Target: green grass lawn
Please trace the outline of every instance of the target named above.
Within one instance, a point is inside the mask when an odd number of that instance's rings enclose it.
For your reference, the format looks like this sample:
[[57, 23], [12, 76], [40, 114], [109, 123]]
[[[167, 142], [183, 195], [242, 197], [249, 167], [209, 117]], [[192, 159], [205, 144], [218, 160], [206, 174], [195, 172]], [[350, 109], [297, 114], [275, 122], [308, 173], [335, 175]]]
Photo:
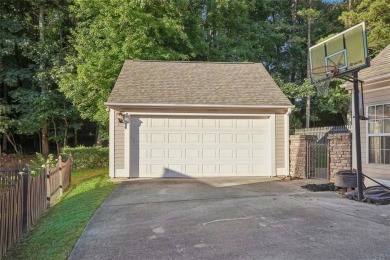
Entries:
[[56, 205], [49, 209], [31, 230], [13, 247], [8, 251], [4, 259], [67, 259], [73, 247], [90, 219], [96, 210], [117, 185], [109, 181], [108, 172], [108, 168], [101, 169], [76, 171], [72, 173], [72, 184]]

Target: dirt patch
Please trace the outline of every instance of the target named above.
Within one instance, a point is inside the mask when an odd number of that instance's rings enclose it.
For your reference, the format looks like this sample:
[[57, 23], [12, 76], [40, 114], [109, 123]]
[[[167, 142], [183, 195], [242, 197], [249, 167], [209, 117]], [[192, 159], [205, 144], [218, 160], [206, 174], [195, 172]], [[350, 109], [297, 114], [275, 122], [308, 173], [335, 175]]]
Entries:
[[308, 190], [315, 192], [326, 191], [335, 191], [335, 187], [333, 183], [328, 183], [324, 184], [309, 184], [302, 186], [301, 187]]

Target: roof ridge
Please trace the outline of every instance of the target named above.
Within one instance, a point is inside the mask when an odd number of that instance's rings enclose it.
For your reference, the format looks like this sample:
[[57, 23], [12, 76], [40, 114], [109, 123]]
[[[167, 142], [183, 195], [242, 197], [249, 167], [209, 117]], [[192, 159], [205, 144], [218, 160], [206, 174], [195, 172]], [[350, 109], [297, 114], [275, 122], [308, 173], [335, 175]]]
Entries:
[[134, 59], [132, 60], [130, 59], [125, 61], [130, 62], [153, 62], [170, 63], [202, 63], [219, 64], [247, 64], [245, 65], [254, 64], [258, 64], [254, 62], [220, 62], [202, 61], [177, 61], [159, 60], [142, 60]]

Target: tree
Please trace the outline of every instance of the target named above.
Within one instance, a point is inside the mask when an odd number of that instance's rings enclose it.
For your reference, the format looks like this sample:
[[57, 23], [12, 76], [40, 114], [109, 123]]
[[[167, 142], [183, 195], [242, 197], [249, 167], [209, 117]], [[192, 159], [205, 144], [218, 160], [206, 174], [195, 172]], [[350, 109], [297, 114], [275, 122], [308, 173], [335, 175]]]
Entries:
[[390, 2], [387, 0], [362, 0], [357, 6], [352, 5], [350, 10], [343, 12], [339, 18], [340, 21], [342, 21], [345, 27], [348, 28], [365, 20], [366, 24], [368, 43], [368, 47], [371, 58], [377, 54], [390, 43]]
[[[13, 116], [13, 106], [2, 102], [0, 101], [0, 134], [2, 134], [5, 139], [11, 144], [16, 153], [19, 153], [20, 151], [15, 140], [13, 133], [18, 123], [18, 122]], [[4, 148], [2, 149], [6, 149], [6, 147]], [[0, 149], [0, 153], [1, 155], [1, 151]]]
[[194, 48], [185, 31], [185, 26], [190, 15], [189, 11], [192, 1], [136, 1], [118, 0], [102, 1], [98, 0], [88, 1], [76, 0], [71, 7], [71, 14], [77, 25], [76, 29], [72, 32], [72, 42], [73, 51], [67, 58], [67, 63], [58, 72], [58, 83], [62, 92], [69, 98], [80, 112], [81, 117], [96, 122], [107, 129], [108, 117], [104, 103], [107, 99], [125, 59], [166, 60], [187, 60], [191, 57], [195, 57]]
[[29, 4], [30, 8], [25, 14], [26, 27], [30, 29], [27, 35], [29, 44], [23, 55], [29, 59], [28, 65], [32, 75], [31, 82], [29, 86], [17, 89], [10, 94], [18, 103], [17, 110], [20, 114], [20, 120], [19, 133], [32, 134], [40, 132], [41, 146], [41, 153], [46, 156], [49, 154], [49, 141], [51, 133], [49, 131], [52, 112], [61, 108], [54, 101], [62, 100], [53, 98], [56, 92], [57, 86], [54, 80], [53, 69], [61, 63], [64, 57], [64, 44], [67, 27], [65, 25], [67, 21], [66, 12], [68, 1], [44, 0], [38, 1], [24, 1]]
[[[317, 116], [321, 118], [323, 122], [322, 123], [326, 122], [330, 124], [335, 123], [335, 119], [332, 120], [332, 116], [336, 115], [340, 115], [342, 119], [343, 124], [345, 125], [349, 124], [347, 115], [349, 111], [350, 107], [350, 94], [345, 90], [340, 88], [340, 85], [345, 82], [340, 79], [334, 79], [330, 84], [329, 90], [327, 94], [323, 96], [318, 98], [317, 106], [316, 107], [318, 111]], [[326, 120], [330, 118], [331, 120]]]
[[305, 103], [306, 105], [305, 99], [309, 96], [315, 95], [315, 90], [307, 78], [302, 84], [292, 83], [290, 82], [285, 84], [279, 81], [277, 81], [283, 92], [290, 100], [295, 106], [290, 117], [291, 125], [293, 129], [297, 128], [301, 128], [303, 125], [302, 118], [305, 118], [305, 113], [303, 113], [305, 110]]
[[[311, 46], [311, 31], [312, 21], [317, 18], [320, 14], [320, 12], [311, 8], [307, 8], [309, 9], [304, 9], [300, 10], [297, 14], [305, 19], [307, 26], [307, 76], [309, 79], [310, 75], [310, 63], [309, 65], [310, 59], [309, 54], [309, 50]], [[308, 128], [310, 127], [310, 102], [311, 100], [310, 95], [307, 95], [306, 100], [306, 120], [305, 127]], [[309, 1], [309, 6], [311, 5], [311, 1]]]
[[[74, 120], [80, 118], [75, 114], [69, 115], [69, 111], [75, 111], [62, 94], [57, 91], [57, 86], [54, 80], [55, 76], [54, 69], [63, 62], [66, 51], [66, 37], [70, 27], [68, 23], [67, 12], [68, 1], [44, 0], [37, 1], [25, 0], [10, 0], [5, 3], [0, 3], [0, 57], [0, 82], [1, 88], [0, 95], [2, 112], [1, 133], [3, 137], [3, 146], [9, 142], [16, 151], [17, 147], [13, 138], [14, 134], [24, 135], [34, 135], [38, 134], [41, 141], [41, 151], [45, 154], [49, 154], [49, 140], [54, 140], [53, 137], [59, 127], [65, 132], [63, 125], [72, 126]], [[63, 121], [64, 115], [70, 124], [58, 124], [58, 120], [55, 115]]]
[[0, 145], [3, 150], [8, 150], [7, 145], [9, 141], [15, 150], [17, 151], [14, 141], [11, 142], [10, 138], [15, 126], [16, 115], [14, 114], [15, 106], [9, 98], [9, 92], [24, 84], [28, 84], [31, 79], [32, 75], [29, 70], [27, 64], [27, 59], [23, 54], [28, 46], [28, 39], [25, 35], [26, 29], [26, 24], [24, 20], [24, 13], [29, 9], [29, 4], [25, 5], [22, 1], [10, 0], [6, 2], [0, 2], [0, 91], [1, 109], [0, 113], [2, 118], [1, 123], [1, 127], [3, 131], [0, 131], [0, 135], [2, 138]]

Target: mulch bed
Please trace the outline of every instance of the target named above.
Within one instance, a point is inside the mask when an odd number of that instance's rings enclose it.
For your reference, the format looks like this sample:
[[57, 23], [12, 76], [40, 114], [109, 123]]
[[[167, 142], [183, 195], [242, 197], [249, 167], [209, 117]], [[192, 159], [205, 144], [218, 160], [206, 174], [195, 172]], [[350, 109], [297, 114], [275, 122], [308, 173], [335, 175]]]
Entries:
[[315, 192], [328, 191], [335, 191], [335, 187], [333, 183], [328, 183], [324, 184], [309, 184], [302, 186], [301, 187], [308, 190]]

